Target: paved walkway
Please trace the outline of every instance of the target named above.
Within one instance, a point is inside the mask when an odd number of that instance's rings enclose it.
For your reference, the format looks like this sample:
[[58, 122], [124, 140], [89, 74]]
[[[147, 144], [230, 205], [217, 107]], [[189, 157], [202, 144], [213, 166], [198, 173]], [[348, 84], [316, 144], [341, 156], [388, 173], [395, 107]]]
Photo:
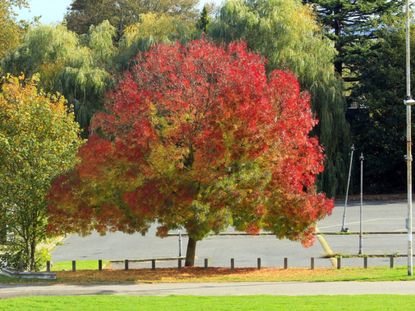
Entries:
[[372, 294], [396, 294], [415, 295], [415, 281], [407, 281], [401, 282], [397, 281], [395, 282], [321, 282], [317, 283], [285, 282], [278, 283], [270, 282], [251, 282], [229, 283], [171, 283], [149, 284], [123, 285], [9, 285], [0, 285], [0, 298], [6, 298], [24, 296], [75, 295], [99, 295], [103, 294], [112, 295], [131, 295], [154, 296], [181, 295], [213, 296], [234, 295], [286, 295], [290, 296], [305, 295], [349, 295]]

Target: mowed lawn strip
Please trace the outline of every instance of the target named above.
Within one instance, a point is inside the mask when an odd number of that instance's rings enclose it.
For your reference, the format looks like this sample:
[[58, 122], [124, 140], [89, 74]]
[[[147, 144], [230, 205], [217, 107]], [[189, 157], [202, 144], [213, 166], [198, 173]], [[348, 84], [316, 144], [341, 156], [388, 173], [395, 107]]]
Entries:
[[[314, 270], [306, 269], [278, 269], [264, 268], [259, 270], [252, 268], [239, 268], [232, 270], [228, 268], [184, 268], [180, 269], [174, 268], [163, 268], [154, 270], [148, 269], [126, 270], [105, 270], [101, 271], [93, 270], [83, 270], [75, 272], [67, 271], [57, 272], [57, 281], [47, 281], [48, 284], [53, 283], [79, 284], [116, 283], [160, 283], [164, 282], [168, 283], [173, 282], [265, 282], [269, 281], [276, 282], [292, 281], [313, 282], [336, 281], [406, 281], [415, 280], [415, 277], [408, 277], [406, 267], [399, 267], [392, 269], [384, 267], [373, 267], [368, 269], [358, 268], [344, 268], [339, 270], [331, 268], [318, 268]], [[0, 276], [0, 283], [40, 283], [45, 282], [38, 280], [24, 280]]]
[[[79, 270], [98, 270], [98, 260], [77, 260], [76, 263], [76, 269]], [[72, 269], [72, 261], [64, 261], [60, 262], [52, 263], [51, 270], [52, 272], [59, 271], [71, 271]], [[107, 260], [103, 260], [102, 263], [103, 268], [109, 266], [110, 262]]]
[[0, 300], [0, 310], [17, 310], [21, 311], [32, 310], [54, 311], [65, 310], [81, 310], [85, 311], [94, 310], [114, 310], [163, 311], [184, 311], [197, 310], [216, 311], [235, 310], [242, 311], [261, 310], [318, 311], [323, 310], [338, 311], [379, 311], [386, 310], [391, 311], [414, 310], [415, 302], [415, 296], [387, 295], [360, 295], [356, 296], [299, 296], [295, 297], [277, 296], [234, 296], [212, 297], [176, 296], [162, 297], [142, 297], [120, 296], [87, 296], [65, 297], [38, 297], [16, 298]]

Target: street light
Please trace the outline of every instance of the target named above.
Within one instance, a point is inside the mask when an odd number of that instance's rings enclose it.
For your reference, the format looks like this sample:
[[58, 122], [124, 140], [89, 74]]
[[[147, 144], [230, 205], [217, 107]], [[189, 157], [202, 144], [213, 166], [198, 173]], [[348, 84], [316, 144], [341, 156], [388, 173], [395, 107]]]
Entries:
[[347, 186], [345, 198], [344, 210], [343, 212], [342, 223], [341, 232], [348, 232], [348, 228], [345, 227], [346, 216], [346, 212], [348, 201], [348, 195], [349, 191], [350, 183], [352, 168], [353, 160], [353, 156], [355, 149], [354, 145], [352, 145], [351, 148], [351, 152], [349, 168]]
[[406, 3], [406, 96], [404, 102], [406, 106], [407, 139], [407, 153], [406, 157], [407, 165], [407, 185], [408, 207], [407, 221], [408, 243], [407, 255], [408, 257], [408, 276], [413, 276], [413, 260], [412, 237], [412, 167], [412, 158], [411, 115], [411, 106], [415, 104], [415, 102], [412, 98], [411, 91], [411, 80], [410, 73], [411, 75], [410, 64], [410, 11], [409, 0], [407, 0]]
[[359, 249], [358, 254], [361, 255], [362, 253], [362, 219], [363, 199], [363, 168], [364, 156], [362, 152], [359, 158], [360, 162], [360, 207], [359, 212], [360, 218], [359, 216], [360, 221], [359, 232]]

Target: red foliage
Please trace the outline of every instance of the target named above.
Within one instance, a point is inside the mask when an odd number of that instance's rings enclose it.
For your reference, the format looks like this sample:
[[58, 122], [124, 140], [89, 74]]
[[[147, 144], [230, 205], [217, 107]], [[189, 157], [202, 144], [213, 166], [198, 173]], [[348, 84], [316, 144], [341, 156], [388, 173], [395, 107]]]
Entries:
[[[227, 226], [231, 215], [235, 226], [255, 234], [262, 228], [270, 230], [280, 237], [299, 239], [305, 244], [311, 243], [315, 222], [331, 212], [334, 203], [315, 191], [316, 176], [323, 171], [323, 150], [315, 137], [308, 135], [317, 122], [311, 114], [309, 94], [300, 92], [298, 80], [289, 72], [273, 71], [267, 79], [263, 60], [259, 55], [248, 52], [245, 43], [232, 43], [225, 49], [203, 40], [198, 40], [185, 45], [159, 45], [137, 56], [135, 65], [107, 98], [106, 111], [96, 115], [92, 124], [94, 134], [80, 152], [81, 164], [68, 177], [57, 179], [52, 190], [50, 209], [51, 230], [104, 230], [145, 231], [149, 223], [157, 219], [161, 225], [160, 235], [166, 234], [168, 229], [184, 226], [195, 239], [200, 239], [211, 230], [220, 230]], [[69, 220], [75, 225], [65, 224]]]

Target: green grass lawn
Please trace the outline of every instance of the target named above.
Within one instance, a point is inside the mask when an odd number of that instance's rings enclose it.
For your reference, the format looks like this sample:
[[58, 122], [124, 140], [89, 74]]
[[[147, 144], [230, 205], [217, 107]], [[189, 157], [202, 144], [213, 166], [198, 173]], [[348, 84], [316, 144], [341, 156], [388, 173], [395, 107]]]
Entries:
[[[98, 260], [77, 260], [76, 263], [76, 269], [79, 270], [98, 270]], [[72, 261], [62, 261], [64, 262], [59, 262], [53, 263], [51, 268], [52, 272], [57, 271], [72, 271]], [[104, 269], [107, 265], [109, 265], [109, 261], [107, 261], [103, 260], [102, 264]]]
[[391, 311], [415, 310], [415, 296], [385, 295], [364, 295], [360, 296], [300, 296], [294, 297], [272, 296], [194, 297], [186, 296], [152, 297], [112, 296], [87, 296], [65, 297], [40, 297], [18, 298], [0, 300], [0, 310], [17, 310], [21, 311], [30, 310], [56, 311], [63, 310], [98, 310], [102, 311], [109, 310], [165, 311], [187, 311], [191, 310], [204, 311], [219, 311], [230, 310], [247, 311], [274, 310], [281, 311], [285, 310], [294, 311], [318, 311], [323, 310], [338, 311], [380, 311], [384, 310]]

